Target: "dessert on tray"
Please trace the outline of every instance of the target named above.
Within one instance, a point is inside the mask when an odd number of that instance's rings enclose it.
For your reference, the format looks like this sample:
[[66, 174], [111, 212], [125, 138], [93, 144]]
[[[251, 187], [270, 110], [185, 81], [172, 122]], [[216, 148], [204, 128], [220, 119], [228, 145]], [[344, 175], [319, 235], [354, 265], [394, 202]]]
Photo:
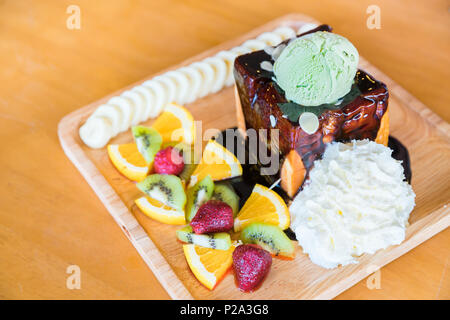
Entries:
[[[292, 222], [291, 227], [299, 244], [314, 263], [326, 268], [330, 268], [357, 262], [357, 257], [365, 253], [373, 254], [378, 250], [404, 241], [409, 215], [414, 207], [414, 193], [405, 178], [403, 167], [400, 162], [392, 158], [392, 150], [387, 147], [389, 137], [388, 90], [386, 85], [358, 68], [359, 55], [355, 47], [344, 37], [332, 33], [330, 26], [322, 25], [275, 46], [240, 56], [235, 61], [234, 73], [236, 80], [237, 113], [241, 132], [254, 128], [259, 139], [273, 153], [281, 155], [279, 176], [281, 187], [293, 201], [289, 209]], [[260, 132], [269, 134], [260, 137]]]
[[315, 263], [326, 269], [357, 262], [357, 257], [365, 253], [374, 254], [377, 250], [401, 243], [404, 239], [409, 216], [415, 204], [415, 195], [410, 185], [405, 180], [404, 170], [400, 162], [392, 158], [392, 150], [387, 147], [389, 138], [388, 89], [384, 84], [358, 68], [359, 52], [346, 38], [332, 33], [330, 26], [322, 25], [272, 47], [240, 56], [236, 59], [234, 72], [236, 80], [237, 115], [241, 132], [253, 128], [259, 138], [272, 153], [281, 155], [279, 176], [281, 187], [293, 201], [289, 209], [292, 222], [291, 227], [299, 244]]
[[[370, 139], [386, 145], [389, 133], [388, 92], [386, 85], [378, 81], [363, 71], [357, 69], [358, 53], [351, 43], [343, 37], [332, 34], [330, 26], [323, 25], [284, 42], [277, 46], [240, 56], [236, 59], [234, 71], [239, 99], [237, 112], [243, 116], [240, 126], [255, 129], [258, 134], [260, 129], [279, 129], [279, 140], [274, 145], [282, 156], [281, 185], [289, 196], [293, 197], [299, 189], [314, 161], [323, 154], [326, 144], [333, 141], [349, 141], [355, 139]], [[267, 140], [268, 148], [272, 147], [269, 130]]]
[[[284, 27], [265, 33], [236, 47], [177, 70], [167, 72], [113, 98], [96, 109], [79, 130], [80, 138], [91, 148], [103, 148], [113, 136], [130, 128], [134, 141], [124, 144], [108, 144], [107, 151], [112, 164], [127, 179], [135, 182], [142, 195], [133, 202], [146, 216], [159, 222], [176, 226], [170, 237], [181, 243], [187, 264], [195, 276], [206, 288], [213, 290], [232, 268], [238, 288], [244, 291], [252, 291], [259, 287], [275, 262], [272, 258], [295, 259], [295, 239], [314, 263], [325, 268], [332, 268], [358, 262], [357, 257], [365, 253], [372, 254], [378, 250], [403, 242], [409, 215], [414, 206], [414, 193], [408, 182], [411, 173], [403, 168], [408, 165], [406, 149], [395, 150], [395, 155], [406, 159], [404, 164], [394, 158], [390, 145], [396, 141], [389, 138], [388, 90], [384, 84], [358, 68], [359, 52], [346, 38], [333, 33], [328, 25], [295, 29]], [[195, 121], [189, 110], [178, 104], [191, 102], [233, 83], [233, 74], [236, 82], [237, 120], [244, 138], [249, 129], [255, 130], [258, 138], [271, 152], [279, 155], [278, 181], [272, 185], [257, 182], [259, 177], [238, 161], [238, 156], [214, 139], [208, 141], [200, 157], [194, 147], [197, 137]], [[241, 190], [242, 181], [251, 175], [250, 192]], [[279, 184], [289, 198], [288, 202], [275, 191]], [[150, 127], [137, 124], [150, 118], [156, 118]], [[267, 132], [268, 136], [259, 135], [260, 130]]]

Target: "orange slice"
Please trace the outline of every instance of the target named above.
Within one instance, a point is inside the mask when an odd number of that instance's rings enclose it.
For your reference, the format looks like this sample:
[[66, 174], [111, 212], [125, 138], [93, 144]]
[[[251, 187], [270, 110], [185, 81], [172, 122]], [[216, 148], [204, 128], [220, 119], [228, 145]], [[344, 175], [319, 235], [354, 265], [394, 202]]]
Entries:
[[108, 154], [113, 164], [117, 169], [121, 173], [126, 177], [131, 180], [136, 181], [142, 181], [147, 175], [149, 171], [149, 166], [144, 158], [138, 150], [135, 143], [131, 143], [127, 144], [120, 144], [122, 145], [112, 144], [108, 145], [107, 148]]
[[173, 225], [182, 225], [186, 224], [184, 211], [174, 209], [168, 206], [167, 206], [155, 199], [146, 196], [136, 199], [135, 202], [136, 204], [141, 211], [148, 216], [153, 219], [160, 222]]
[[185, 244], [183, 247], [184, 254], [191, 270], [199, 281], [210, 290], [214, 289], [217, 284], [222, 280], [232, 264], [232, 254], [236, 245], [232, 245], [229, 250], [220, 250], [202, 247], [192, 244]]
[[195, 169], [191, 176], [190, 182], [190, 186], [194, 185], [199, 181], [200, 181], [208, 175], [215, 181], [217, 181], [242, 175], [242, 167], [238, 160], [233, 154], [220, 144], [213, 140], [210, 140], [207, 144], [203, 152], [202, 159]]
[[176, 142], [183, 142], [189, 145], [193, 144], [196, 130], [193, 116], [191, 114], [187, 109], [174, 103], [171, 103], [165, 107], [163, 112], [155, 121], [152, 126], [155, 129], [159, 132], [163, 139], [163, 143], [175, 141]]
[[241, 230], [246, 226], [254, 222], [263, 222], [276, 225], [283, 230], [287, 229], [290, 224], [290, 217], [288, 209], [283, 199], [275, 192], [261, 185], [256, 184], [250, 196], [238, 214], [234, 222], [234, 229], [236, 233]]
[[388, 145], [389, 133], [389, 108], [383, 116], [381, 120], [380, 126], [376, 137], [375, 142], [382, 144], [386, 146]]

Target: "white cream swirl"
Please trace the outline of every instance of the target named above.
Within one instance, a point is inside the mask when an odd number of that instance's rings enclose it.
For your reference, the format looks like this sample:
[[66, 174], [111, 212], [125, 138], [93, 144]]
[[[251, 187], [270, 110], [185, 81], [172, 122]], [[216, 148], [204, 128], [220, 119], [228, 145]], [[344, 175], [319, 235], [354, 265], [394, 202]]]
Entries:
[[291, 216], [291, 228], [296, 234], [297, 239], [304, 252], [308, 254], [312, 262], [327, 269], [358, 262], [357, 257], [365, 253], [372, 254], [381, 249], [401, 243], [404, 239], [409, 216], [415, 205], [415, 195], [411, 187], [404, 179], [404, 174], [401, 162], [391, 158], [392, 149], [368, 140], [360, 140], [348, 144], [332, 143], [328, 145], [322, 160], [314, 161], [314, 167], [310, 172], [310, 178], [302, 191], [298, 194], [289, 208]]
[[219, 91], [223, 88], [234, 83], [233, 71], [234, 59], [239, 55], [266, 48], [268, 46], [274, 46], [287, 39], [296, 36], [296, 30], [289, 27], [279, 27], [273, 31], [263, 33], [255, 39], [247, 40], [241, 45], [228, 50], [220, 51], [215, 55], [176, 70], [169, 71], [153, 78], [123, 93], [119, 96], [114, 97], [105, 104], [99, 106], [79, 129], [79, 136], [85, 144], [92, 148], [103, 148], [111, 138], [137, 124], [156, 117], [161, 113], [165, 106], [172, 102], [180, 104], [186, 104]]

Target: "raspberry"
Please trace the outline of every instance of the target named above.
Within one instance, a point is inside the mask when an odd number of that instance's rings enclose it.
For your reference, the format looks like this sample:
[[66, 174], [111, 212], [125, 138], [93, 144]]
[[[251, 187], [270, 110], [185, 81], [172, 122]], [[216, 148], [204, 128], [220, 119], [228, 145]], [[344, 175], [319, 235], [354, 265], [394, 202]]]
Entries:
[[192, 220], [190, 224], [194, 232], [198, 234], [220, 232], [224, 232], [230, 230], [233, 226], [233, 212], [231, 207], [226, 203], [221, 201], [215, 200], [211, 200], [201, 205], [196, 214]]
[[161, 174], [165, 174], [178, 175], [183, 171], [184, 167], [184, 160], [182, 156], [179, 151], [175, 148], [170, 146], [166, 148], [159, 151], [156, 155], [154, 159], [154, 165], [153, 165], [155, 173]]

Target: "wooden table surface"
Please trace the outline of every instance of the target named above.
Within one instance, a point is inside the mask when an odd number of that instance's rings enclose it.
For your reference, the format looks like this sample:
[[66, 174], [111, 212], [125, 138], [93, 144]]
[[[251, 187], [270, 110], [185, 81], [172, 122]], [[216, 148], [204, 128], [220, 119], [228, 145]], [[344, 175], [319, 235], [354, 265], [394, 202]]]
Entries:
[[[0, 170], [0, 299], [165, 299], [169, 297], [88, 185], [62, 151], [56, 133], [58, 121], [66, 114], [127, 85], [222, 42], [233, 38], [279, 16], [293, 12], [304, 13], [333, 26], [335, 31], [349, 38], [364, 57], [426, 104], [444, 119], [450, 122], [450, 55], [450, 34], [449, 3], [445, 0], [413, 1], [409, 0], [301, 1], [232, 0], [227, 1], [205, 0], [151, 1], [99, 0], [43, 1], [2, 0], [0, 4], [0, 132], [1, 139]], [[450, 230], [448, 229], [381, 269], [381, 289], [369, 289], [365, 280], [340, 295], [337, 299], [450, 299]], [[373, 3], [381, 8], [381, 29], [368, 30], [366, 8]], [[68, 265], [78, 265], [81, 270], [81, 289], [69, 290], [66, 285]], [[81, 11], [81, 29], [67, 29], [67, 6], [77, 4]]]

